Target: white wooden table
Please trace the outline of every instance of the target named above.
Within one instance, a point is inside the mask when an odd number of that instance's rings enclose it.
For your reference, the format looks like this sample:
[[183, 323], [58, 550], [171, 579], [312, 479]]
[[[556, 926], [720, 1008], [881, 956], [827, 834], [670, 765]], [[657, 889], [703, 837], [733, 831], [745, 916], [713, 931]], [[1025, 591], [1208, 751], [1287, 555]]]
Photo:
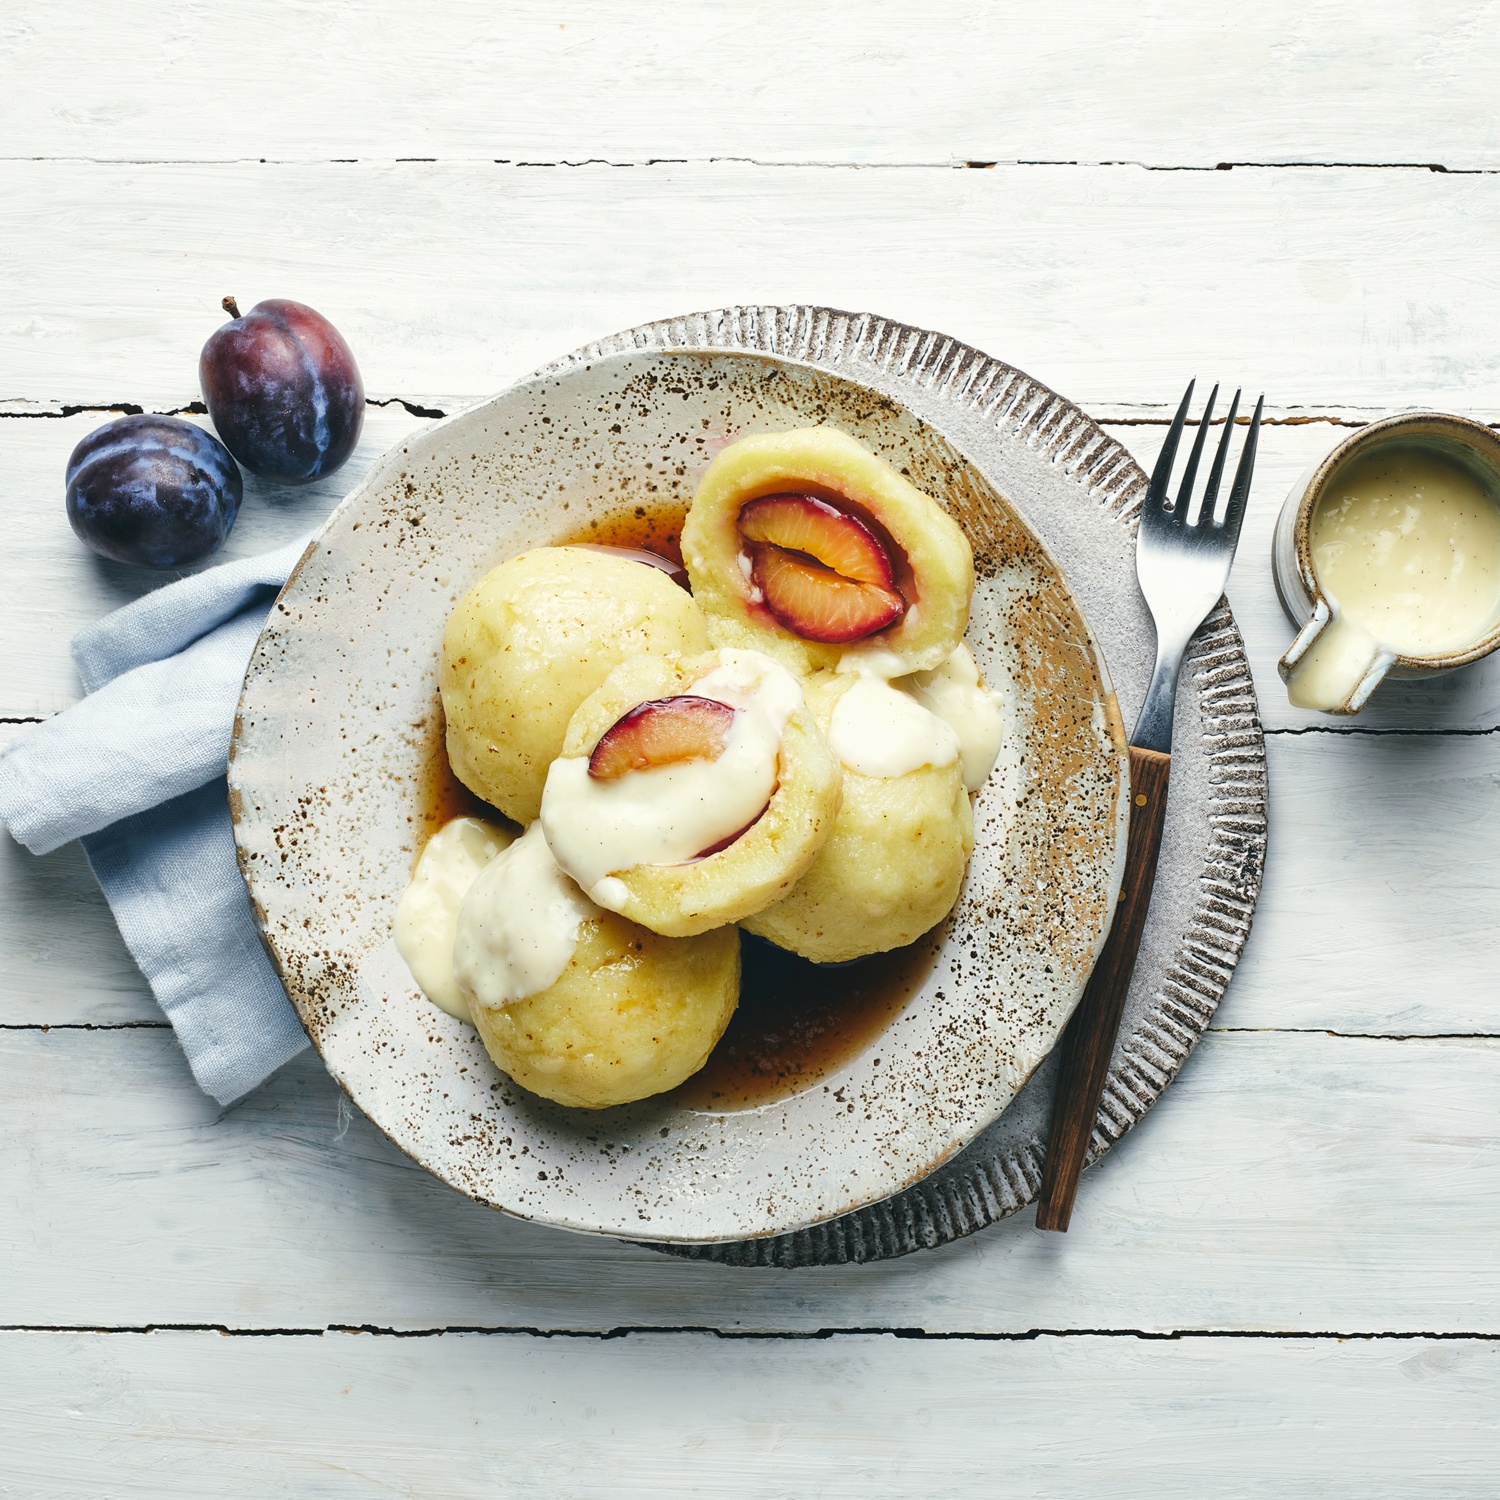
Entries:
[[312, 526], [390, 442], [593, 337], [649, 318], [734, 302], [824, 301], [945, 329], [1020, 366], [1086, 406], [1148, 466], [1188, 375], [1265, 387], [1271, 415], [1231, 597], [1251, 652], [1267, 729], [1272, 788], [1271, 851], [1253, 938], [1214, 1028], [1156, 1110], [1084, 1183], [1071, 1234], [1044, 1237], [1023, 1216], [945, 1250], [860, 1269], [740, 1272], [508, 1222], [426, 1177], [349, 1107], [310, 1054], [222, 1119], [197, 1091], [74, 846], [39, 860], [0, 844], [0, 1496], [446, 1496], [1493, 1495], [1500, 1444], [1500, 661], [1433, 684], [1387, 686], [1358, 722], [1338, 725], [1289, 709], [1273, 667], [1290, 634], [1271, 591], [1268, 538], [1289, 482], [1355, 424], [1414, 403], [1500, 420], [1500, 117], [1494, 105], [1500, 6], [1468, 0], [1266, 0], [1244, 13], [1158, 1], [976, 6], [971, 0], [630, 4], [252, 0], [148, 6], [8, 0], [0, 18], [0, 735], [13, 736], [77, 698], [69, 634], [153, 581], [87, 554], [65, 524], [61, 472], [76, 439], [119, 409], [180, 410], [197, 396], [195, 359], [223, 297], [295, 296], [329, 314], [357, 350], [373, 400], [359, 453], [332, 482], [289, 495], [251, 485], [226, 556], [250, 554]]

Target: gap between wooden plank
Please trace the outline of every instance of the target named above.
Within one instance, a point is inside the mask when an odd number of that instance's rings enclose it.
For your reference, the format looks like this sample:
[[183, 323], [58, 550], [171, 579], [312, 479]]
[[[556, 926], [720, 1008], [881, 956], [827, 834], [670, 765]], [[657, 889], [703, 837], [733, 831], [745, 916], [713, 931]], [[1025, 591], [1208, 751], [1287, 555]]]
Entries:
[[594, 157], [539, 159], [446, 155], [438, 156], [366, 156], [352, 157], [240, 156], [213, 158], [158, 156], [40, 155], [0, 155], [0, 164], [45, 163], [97, 166], [293, 166], [490, 165], [520, 170], [562, 170], [595, 168], [634, 170], [662, 167], [732, 165], [771, 170], [930, 171], [994, 170], [1000, 168], [1106, 168], [1168, 173], [1224, 173], [1236, 170], [1295, 171], [1356, 170], [1386, 172], [1424, 172], [1441, 175], [1472, 176], [1500, 175], [1500, 168], [1450, 166], [1440, 162], [1396, 161], [1369, 162], [1351, 161], [1236, 160], [1211, 163], [1174, 163], [1122, 158], [1106, 159], [1023, 157], [963, 161], [917, 158], [864, 161], [842, 158], [788, 160], [733, 154], [640, 157], [633, 159]]
[[[1477, 1030], [1441, 1032], [1408, 1032], [1346, 1031], [1325, 1027], [1273, 1026], [1211, 1026], [1206, 1029], [1208, 1034], [1239, 1035], [1320, 1035], [1343, 1040], [1412, 1043], [1474, 1040], [1500, 1041], [1500, 1032]], [[0, 1022], [0, 1032], [101, 1032], [147, 1030], [171, 1030], [170, 1022], [164, 1019], [111, 1022]]]
[[[67, 450], [98, 418], [81, 412], [58, 427], [57, 416], [84, 403], [0, 402], [0, 414], [15, 417], [2, 461], [7, 522], [17, 537], [19, 590], [6, 612], [13, 624], [12, 651], [0, 673], [0, 730], [37, 721], [76, 698], [77, 687], [65, 643], [82, 623], [164, 581], [94, 559], [75, 543], [60, 512], [39, 500], [58, 485]], [[1500, 734], [1500, 656], [1442, 679], [1389, 683], [1356, 722], [1342, 722], [1290, 707], [1274, 666], [1293, 634], [1271, 586], [1269, 555], [1279, 496], [1348, 429], [1378, 414], [1373, 410], [1340, 406], [1326, 409], [1291, 408], [1274, 411], [1262, 444], [1256, 495], [1229, 590], [1260, 691], [1262, 716], [1268, 736], [1285, 731], [1340, 741], [1401, 735], [1471, 738]], [[251, 484], [242, 518], [224, 556], [244, 556], [313, 529], [380, 453], [435, 418], [468, 405], [471, 397], [384, 393], [372, 402], [364, 439], [347, 471], [293, 497]], [[1167, 427], [1159, 407], [1111, 405], [1096, 414], [1148, 469]], [[197, 415], [184, 392], [168, 392], [159, 409]], [[1468, 413], [1479, 420], [1498, 420], [1492, 408]]]
[[1476, 1039], [1402, 1048], [1382, 1041], [1237, 1035], [1213, 1038], [1142, 1124], [1086, 1178], [1079, 1233], [1042, 1236], [1021, 1216], [944, 1250], [881, 1264], [791, 1272], [749, 1272], [685, 1261], [507, 1219], [442, 1187], [346, 1107], [314, 1058], [301, 1058], [242, 1106], [223, 1116], [192, 1090], [175, 1044], [160, 1035], [105, 1039], [8, 1037], [0, 1051], [5, 1152], [0, 1192], [24, 1227], [0, 1290], [0, 1320], [13, 1328], [414, 1329], [723, 1329], [770, 1334], [850, 1327], [1018, 1335], [1071, 1327], [1157, 1333], [1470, 1333], [1497, 1339], [1493, 1237], [1500, 1206], [1500, 1145], [1487, 1104], [1500, 1066], [1497, 1043]]
[[[76, 404], [31, 403], [19, 398], [0, 401], [0, 420], [57, 420], [90, 413], [115, 416], [144, 414], [145, 408], [139, 404], [126, 400]], [[425, 418], [443, 418], [448, 412], [399, 396], [367, 397], [365, 406], [377, 408], [400, 406], [413, 416]], [[154, 415], [207, 415], [207, 409], [201, 400], [193, 399], [182, 405], [152, 407]], [[42, 408], [35, 410], [25, 409], [34, 404]]]
[[134, 1325], [0, 1324], [0, 1334], [147, 1336], [162, 1334], [211, 1334], [218, 1337], [260, 1339], [348, 1336], [423, 1340], [447, 1337], [518, 1337], [607, 1343], [632, 1338], [708, 1336], [722, 1341], [748, 1343], [824, 1342], [845, 1338], [885, 1338], [920, 1342], [1025, 1344], [1047, 1339], [1104, 1338], [1153, 1342], [1327, 1340], [1371, 1343], [1423, 1341], [1500, 1343], [1500, 1335], [1461, 1331], [1277, 1330], [1186, 1329], [1161, 1331], [1127, 1328], [1036, 1328], [1015, 1332], [953, 1331], [882, 1327], [834, 1327], [800, 1331], [734, 1330], [705, 1325], [641, 1325], [598, 1330], [515, 1325], [448, 1325], [419, 1328], [343, 1325], [270, 1328], [236, 1327], [224, 1324], [160, 1322]]
[[1296, 726], [1292, 727], [1263, 728], [1263, 733], [1269, 736], [1297, 736], [1317, 734], [1332, 735], [1389, 737], [1394, 736], [1421, 737], [1447, 736], [1452, 737], [1485, 737], [1500, 733], [1500, 726], [1467, 728], [1457, 727], [1422, 729], [1368, 727], [1340, 724]]
[[[148, 408], [130, 399], [72, 403], [57, 400], [11, 397], [0, 399], [0, 420], [59, 420], [82, 414], [122, 415], [141, 414]], [[1268, 405], [1261, 421], [1264, 427], [1323, 425], [1358, 429], [1391, 413], [1388, 407], [1321, 407], [1314, 409]], [[1176, 408], [1159, 403], [1091, 402], [1088, 414], [1102, 427], [1171, 426]], [[377, 408], [400, 406], [415, 417], [443, 418], [485, 397], [387, 394], [383, 396], [367, 396], [365, 406]], [[154, 404], [149, 409], [157, 415], [207, 415], [203, 402], [194, 398], [178, 404]], [[1500, 430], [1500, 421], [1487, 420], [1482, 412], [1465, 413], [1485, 425]], [[448, 401], [447, 409], [426, 404], [436, 399]], [[1223, 417], [1212, 420], [1211, 427], [1222, 427]], [[1237, 426], [1247, 426], [1248, 417], [1237, 418]], [[1192, 418], [1185, 424], [1190, 429], [1200, 424]]]
[[0, 1032], [95, 1031], [170, 1030], [170, 1022], [163, 1020], [139, 1020], [115, 1022], [58, 1022], [50, 1023], [34, 1022], [0, 1023]]

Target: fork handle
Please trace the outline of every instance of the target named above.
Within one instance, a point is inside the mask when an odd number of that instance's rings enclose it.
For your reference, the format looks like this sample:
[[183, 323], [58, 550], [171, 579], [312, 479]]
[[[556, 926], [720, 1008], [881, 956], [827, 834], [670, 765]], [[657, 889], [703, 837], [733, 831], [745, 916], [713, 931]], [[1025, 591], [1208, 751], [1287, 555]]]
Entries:
[[1065, 1031], [1062, 1049], [1062, 1070], [1057, 1089], [1036, 1218], [1038, 1228], [1063, 1232], [1068, 1228], [1079, 1179], [1097, 1115], [1151, 899], [1165, 818], [1171, 755], [1131, 745], [1129, 749], [1131, 804], [1124, 878], [1110, 931], [1080, 1002]]

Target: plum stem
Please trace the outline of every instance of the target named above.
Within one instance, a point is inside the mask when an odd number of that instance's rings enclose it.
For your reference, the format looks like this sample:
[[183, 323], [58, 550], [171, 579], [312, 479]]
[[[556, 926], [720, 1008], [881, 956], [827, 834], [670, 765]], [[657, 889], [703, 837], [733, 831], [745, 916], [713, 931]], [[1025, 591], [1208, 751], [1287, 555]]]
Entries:
[[226, 312], [234, 319], [238, 319], [242, 316], [237, 304], [235, 297], [231, 294], [226, 296], [222, 300], [221, 305]]

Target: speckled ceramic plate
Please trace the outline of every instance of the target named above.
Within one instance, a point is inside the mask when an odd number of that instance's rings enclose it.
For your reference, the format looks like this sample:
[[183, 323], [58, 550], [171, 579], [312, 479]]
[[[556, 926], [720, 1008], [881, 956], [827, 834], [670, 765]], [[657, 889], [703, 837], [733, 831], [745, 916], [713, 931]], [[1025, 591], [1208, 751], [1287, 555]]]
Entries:
[[[563, 360], [488, 402], [436, 425], [386, 456], [334, 514], [277, 601], [247, 672], [229, 777], [240, 857], [266, 941], [304, 1022], [335, 1078], [398, 1145], [453, 1186], [510, 1213], [576, 1230], [683, 1244], [780, 1236], [887, 1199], [957, 1154], [1004, 1111], [1051, 1048], [1079, 996], [1104, 933], [1123, 858], [1126, 810], [1124, 734], [1101, 654], [1061, 571], [1013, 504], [1029, 496], [1001, 490], [932, 424], [831, 360], [717, 346], [712, 318], [649, 327]], [[820, 422], [842, 426], [903, 470], [958, 517], [974, 547], [978, 580], [968, 642], [1010, 708], [1006, 752], [976, 806], [976, 853], [934, 965], [901, 1011], [867, 1046], [791, 1097], [753, 1109], [714, 1111], [665, 1099], [598, 1113], [565, 1110], [520, 1091], [490, 1064], [474, 1033], [420, 998], [392, 945], [389, 921], [424, 832], [440, 633], [454, 600], [493, 563], [627, 508], [686, 502], [712, 454], [741, 434]]]

